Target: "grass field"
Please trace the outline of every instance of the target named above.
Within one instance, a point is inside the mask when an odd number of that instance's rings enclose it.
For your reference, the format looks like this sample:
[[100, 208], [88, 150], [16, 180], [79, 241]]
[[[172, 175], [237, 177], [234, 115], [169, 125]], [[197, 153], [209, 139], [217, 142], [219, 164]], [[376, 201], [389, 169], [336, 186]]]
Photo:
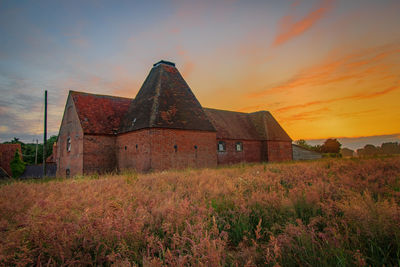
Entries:
[[222, 266], [299, 266], [324, 266], [367, 265], [382, 266], [400, 265], [400, 157], [355, 160], [347, 159], [329, 159], [311, 162], [272, 164], [240, 165], [215, 169], [189, 170], [144, 174], [126, 173], [119, 175], [110, 175], [51, 180], [3, 183], [0, 187], [0, 265], [111, 265], [124, 266], [128, 265], [151, 266], [169, 265]]

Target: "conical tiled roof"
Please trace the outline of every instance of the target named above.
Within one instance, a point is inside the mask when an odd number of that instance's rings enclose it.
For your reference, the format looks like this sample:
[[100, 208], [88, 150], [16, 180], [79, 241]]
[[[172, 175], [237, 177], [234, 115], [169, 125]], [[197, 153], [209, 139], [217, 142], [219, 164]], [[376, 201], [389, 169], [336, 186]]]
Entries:
[[202, 107], [189, 87], [173, 63], [164, 61], [154, 64], [154, 65], [134, 100], [132, 101], [127, 113], [121, 123], [120, 130], [121, 133], [147, 128], [169, 128], [191, 130], [215, 131], [215, 129], [209, 120]]

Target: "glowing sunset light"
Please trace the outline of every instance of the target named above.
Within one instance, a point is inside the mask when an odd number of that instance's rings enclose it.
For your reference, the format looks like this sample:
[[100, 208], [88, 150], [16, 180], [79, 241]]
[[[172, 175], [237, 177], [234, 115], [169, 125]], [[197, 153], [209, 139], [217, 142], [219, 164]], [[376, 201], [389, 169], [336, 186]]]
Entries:
[[72, 90], [134, 98], [153, 64], [162, 59], [173, 61], [202, 105], [206, 107], [246, 112], [269, 110], [293, 139], [322, 139], [332, 137], [395, 136], [399, 139], [400, 61], [400, 4], [397, 0], [379, 1], [368, 0], [364, 1], [324, 0], [275, 2], [262, 1], [150, 1], [146, 3], [133, 1], [112, 2], [106, 1], [65, 2], [43, 1], [20, 2], [8, 0], [0, 3], [0, 105], [0, 142], [8, 141], [15, 136], [30, 142], [42, 133], [42, 96], [45, 89], [49, 91], [49, 133], [57, 135], [68, 90]]

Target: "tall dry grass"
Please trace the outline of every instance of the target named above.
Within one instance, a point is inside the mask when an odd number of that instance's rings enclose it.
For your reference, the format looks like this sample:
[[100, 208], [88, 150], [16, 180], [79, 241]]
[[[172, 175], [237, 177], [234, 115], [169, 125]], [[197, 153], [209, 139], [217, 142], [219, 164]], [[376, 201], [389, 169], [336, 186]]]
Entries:
[[358, 160], [326, 160], [302, 163], [242, 165], [217, 169], [173, 171], [140, 175], [129, 173], [118, 175], [83, 177], [65, 180], [17, 182], [0, 186], [0, 265], [120, 265], [159, 266], [163, 265], [182, 266], [186, 265], [203, 266], [273, 266], [278, 264], [282, 266], [365, 265], [387, 266], [400, 265], [400, 158]]

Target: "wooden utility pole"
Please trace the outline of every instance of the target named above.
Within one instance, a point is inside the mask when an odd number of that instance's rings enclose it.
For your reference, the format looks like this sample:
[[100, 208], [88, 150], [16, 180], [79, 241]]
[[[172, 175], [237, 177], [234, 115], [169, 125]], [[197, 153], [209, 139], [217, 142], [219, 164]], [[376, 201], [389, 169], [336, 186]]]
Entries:
[[36, 139], [36, 143], [35, 158], [35, 165], [37, 165], [37, 161], [38, 149], [38, 139]]
[[43, 177], [47, 176], [46, 175], [46, 153], [47, 135], [47, 90], [45, 90], [45, 95], [44, 112], [44, 131], [43, 154]]

